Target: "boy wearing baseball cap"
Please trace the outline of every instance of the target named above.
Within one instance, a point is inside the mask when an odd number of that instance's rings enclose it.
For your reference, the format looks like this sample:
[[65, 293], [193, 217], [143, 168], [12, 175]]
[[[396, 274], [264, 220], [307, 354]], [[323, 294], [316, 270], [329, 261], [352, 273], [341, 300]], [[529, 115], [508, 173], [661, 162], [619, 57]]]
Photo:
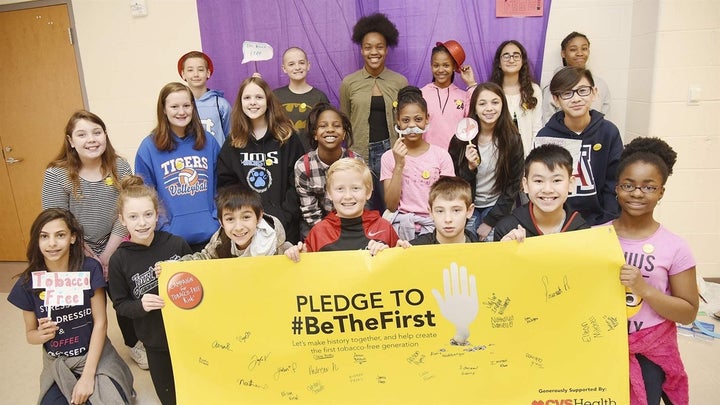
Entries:
[[194, 96], [198, 112], [205, 130], [213, 136], [221, 147], [230, 128], [231, 105], [224, 97], [223, 91], [207, 89], [207, 81], [211, 76], [214, 70], [212, 61], [205, 53], [198, 51], [192, 51], [182, 55], [178, 61], [178, 72], [191, 90]]

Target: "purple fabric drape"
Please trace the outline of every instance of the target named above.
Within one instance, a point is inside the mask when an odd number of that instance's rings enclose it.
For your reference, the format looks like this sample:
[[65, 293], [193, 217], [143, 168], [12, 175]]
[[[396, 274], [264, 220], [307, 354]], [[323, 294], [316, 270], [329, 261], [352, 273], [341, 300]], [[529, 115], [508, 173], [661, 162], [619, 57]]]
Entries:
[[[254, 63], [241, 64], [243, 40], [265, 42], [273, 45], [275, 56], [271, 61], [257, 62], [258, 70], [266, 81], [274, 88], [286, 85], [289, 81], [280, 68], [282, 52], [290, 46], [298, 46], [306, 51], [311, 64], [307, 82], [326, 93], [333, 104], [338, 105], [339, 87], [343, 77], [361, 68], [363, 63], [358, 46], [351, 42], [352, 28], [359, 17], [377, 12], [385, 13], [396, 25], [400, 33], [399, 45], [390, 51], [387, 62], [389, 68], [405, 75], [411, 84], [422, 87], [433, 79], [429, 67], [431, 50], [436, 42], [454, 39], [463, 44], [467, 57], [465, 63], [473, 66], [478, 83], [488, 80], [495, 50], [502, 41], [515, 38], [526, 47], [536, 80], [540, 81], [546, 31], [551, 0], [544, 0], [544, 17], [512, 18], [495, 18], [495, 1], [432, 0], [409, 2], [402, 0], [367, 1], [359, 0], [270, 0], [248, 1], [226, 0], [198, 0], [197, 5], [203, 51], [213, 59], [215, 71], [208, 84], [212, 88], [224, 91], [227, 99], [233, 104], [241, 81], [255, 71]], [[456, 74], [455, 83], [464, 88], [462, 81]]]

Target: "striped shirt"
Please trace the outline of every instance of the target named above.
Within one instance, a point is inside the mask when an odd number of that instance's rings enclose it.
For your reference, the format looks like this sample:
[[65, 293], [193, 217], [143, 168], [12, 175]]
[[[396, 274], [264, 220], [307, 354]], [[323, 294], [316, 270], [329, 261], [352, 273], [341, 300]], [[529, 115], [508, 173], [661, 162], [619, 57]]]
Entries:
[[[70, 211], [83, 227], [85, 242], [97, 256], [103, 252], [111, 234], [123, 237], [127, 235], [126, 229], [119, 221], [116, 208], [119, 193], [118, 186], [108, 178], [97, 181], [88, 181], [80, 177], [80, 188], [77, 198], [73, 194], [73, 186], [66, 169], [57, 167], [46, 168], [42, 189], [42, 209], [53, 208], [62, 208]], [[129, 164], [125, 159], [118, 157], [116, 164], [118, 180], [132, 173]]]

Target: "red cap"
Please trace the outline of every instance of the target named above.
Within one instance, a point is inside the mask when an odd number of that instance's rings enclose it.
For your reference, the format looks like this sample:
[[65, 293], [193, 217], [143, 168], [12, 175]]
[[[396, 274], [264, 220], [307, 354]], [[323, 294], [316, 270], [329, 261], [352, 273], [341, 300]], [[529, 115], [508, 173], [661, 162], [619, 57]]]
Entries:
[[184, 67], [184, 63], [187, 58], [194, 57], [201, 57], [206, 61], [207, 65], [208, 73], [212, 74], [214, 70], [212, 61], [209, 56], [208, 56], [202, 52], [198, 51], [190, 51], [179, 58], [177, 66], [179, 75], [182, 77], [182, 72]]
[[449, 40], [445, 42], [437, 42], [435, 46], [444, 46], [448, 51], [456, 64], [455, 72], [460, 72], [460, 68], [464, 62], [466, 57], [465, 52], [463, 48], [460, 43], [455, 40]]

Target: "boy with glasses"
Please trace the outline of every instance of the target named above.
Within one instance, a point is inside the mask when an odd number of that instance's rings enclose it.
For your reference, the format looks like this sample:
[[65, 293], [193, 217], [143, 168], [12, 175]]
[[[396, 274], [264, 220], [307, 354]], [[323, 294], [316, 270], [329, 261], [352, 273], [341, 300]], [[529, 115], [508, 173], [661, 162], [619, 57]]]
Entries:
[[540, 130], [535, 141], [535, 146], [550, 143], [559, 144], [569, 150], [573, 156], [576, 181], [574, 191], [569, 197], [567, 203], [571, 209], [579, 211], [587, 223], [591, 226], [606, 223], [618, 217], [619, 211], [615, 192], [617, 167], [623, 147], [618, 128], [612, 123], [604, 119], [604, 114], [590, 108], [597, 94], [591, 71], [582, 68], [565, 67], [555, 74], [550, 84], [550, 90], [554, 102], [562, 109], [551, 117], [545, 127]]

